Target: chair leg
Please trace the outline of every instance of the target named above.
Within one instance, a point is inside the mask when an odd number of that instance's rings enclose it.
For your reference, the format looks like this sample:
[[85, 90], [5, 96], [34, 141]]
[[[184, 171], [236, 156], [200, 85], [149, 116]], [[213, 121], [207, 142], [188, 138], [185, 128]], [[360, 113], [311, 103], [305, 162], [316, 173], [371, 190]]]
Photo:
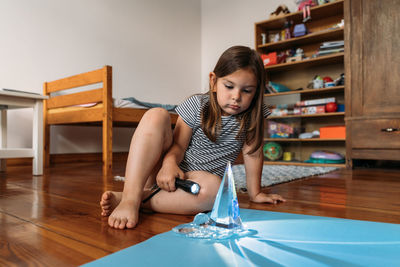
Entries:
[[103, 121], [103, 174], [107, 175], [111, 173], [112, 167], [112, 122], [106, 119], [104, 120]]
[[45, 123], [44, 127], [43, 140], [44, 147], [43, 145], [43, 155], [44, 165], [45, 167], [49, 167], [50, 165], [50, 125], [46, 125]]

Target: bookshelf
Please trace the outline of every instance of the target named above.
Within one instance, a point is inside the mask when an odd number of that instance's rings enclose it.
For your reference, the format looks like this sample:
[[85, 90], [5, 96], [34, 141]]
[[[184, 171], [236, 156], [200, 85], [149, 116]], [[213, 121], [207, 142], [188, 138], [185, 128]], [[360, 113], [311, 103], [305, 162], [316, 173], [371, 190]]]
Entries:
[[[269, 37], [271, 33], [278, 33], [283, 30], [286, 21], [291, 21], [295, 24], [302, 23], [302, 12], [294, 12], [281, 17], [255, 23], [255, 48], [261, 54], [267, 54], [273, 52], [279, 53], [291, 49], [301, 48], [304, 52], [305, 59], [266, 66], [267, 80], [282, 84], [288, 87], [292, 91], [265, 94], [264, 101], [269, 105], [294, 104], [299, 101], [320, 99], [334, 97], [337, 104], [344, 104], [345, 86], [343, 85], [313, 89], [306, 88], [310, 81], [317, 75], [323, 77], [328, 76], [335, 80], [344, 72], [344, 52], [338, 52], [323, 56], [313, 57], [323, 42], [344, 40], [344, 27], [336, 27], [344, 17], [343, 11], [344, 0], [338, 0], [333, 2], [311, 8], [311, 19], [306, 24], [309, 33], [303, 36], [272, 42]], [[344, 126], [345, 112], [328, 112], [330, 113], [306, 114], [293, 114], [280, 116], [274, 115], [267, 117], [264, 142], [275, 142], [281, 145], [284, 152], [290, 152], [292, 160], [288, 161], [279, 160], [275, 161], [265, 160], [264, 164], [276, 164], [310, 166], [326, 166], [345, 167], [345, 164], [305, 163], [313, 151], [323, 150], [335, 152], [345, 155], [346, 151], [346, 138], [300, 138], [296, 136], [289, 138], [271, 138], [268, 133], [268, 126], [269, 122], [282, 123], [293, 126], [300, 133], [314, 131], [326, 126]], [[267, 36], [267, 42], [263, 43], [262, 33]], [[302, 90], [294, 90], [302, 87]]]

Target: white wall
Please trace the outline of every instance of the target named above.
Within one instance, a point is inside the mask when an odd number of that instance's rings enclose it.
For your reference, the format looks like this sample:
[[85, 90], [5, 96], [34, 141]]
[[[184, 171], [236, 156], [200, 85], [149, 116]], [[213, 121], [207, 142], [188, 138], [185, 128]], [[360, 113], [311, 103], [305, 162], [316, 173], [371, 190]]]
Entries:
[[[284, 2], [293, 12], [295, 7], [294, 0], [167, 0], [0, 0], [0, 88], [11, 88], [41, 93], [43, 82], [99, 68], [107, 64], [113, 66], [113, 97], [126, 97], [133, 96], [146, 101], [177, 104], [190, 95], [206, 89], [208, 85], [207, 77], [222, 52], [232, 45], [246, 45], [254, 48], [254, 23], [268, 18], [270, 13]], [[51, 136], [51, 153], [101, 152], [101, 129], [97, 127], [69, 127], [58, 126], [53, 128]], [[29, 111], [10, 111], [9, 116], [8, 147], [31, 147], [31, 135], [32, 119]], [[127, 151], [133, 129], [116, 129], [114, 133], [114, 151]]]
[[212, 71], [220, 55], [229, 47], [235, 45], [244, 45], [255, 49], [254, 32], [254, 23], [269, 19], [270, 13], [276, 10], [279, 5], [284, 4], [288, 7], [291, 12], [296, 11], [296, 5], [294, 0], [250, 0], [246, 1], [242, 0], [202, 0], [201, 5], [202, 12], [201, 29], [201, 52], [202, 56], [201, 65], [201, 81], [203, 90], [208, 90], [208, 73]]
[[[187, 96], [199, 91], [200, 86], [201, 46], [201, 4], [199, 0], [24, 0], [0, 0], [0, 88], [10, 88], [41, 93], [43, 82], [96, 69], [107, 64], [113, 66], [113, 97], [126, 97], [133, 96], [146, 101], [175, 104], [179, 103]], [[58, 126], [53, 128], [51, 138], [51, 153], [101, 152], [101, 129], [97, 127], [66, 127]], [[8, 147], [30, 147], [32, 121], [30, 111], [9, 111]], [[114, 151], [127, 151], [132, 129], [117, 129], [114, 133]]]

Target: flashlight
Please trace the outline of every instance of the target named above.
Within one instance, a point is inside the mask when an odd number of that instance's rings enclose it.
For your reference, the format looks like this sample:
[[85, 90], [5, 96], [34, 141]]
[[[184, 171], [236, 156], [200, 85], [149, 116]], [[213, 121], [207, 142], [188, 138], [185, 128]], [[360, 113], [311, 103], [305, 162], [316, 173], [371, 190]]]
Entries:
[[[176, 188], [180, 188], [185, 191], [194, 195], [196, 195], [198, 194], [200, 190], [200, 186], [199, 184], [189, 180], [185, 180], [178, 178], [176, 178], [175, 183]], [[149, 200], [162, 189], [157, 186], [155, 186], [155, 190], [147, 197], [142, 201], [142, 203], [146, 203]]]
[[199, 184], [189, 180], [185, 180], [178, 178], [176, 178], [175, 182], [175, 186], [178, 188], [180, 188], [185, 191], [195, 195], [199, 194], [200, 188]]

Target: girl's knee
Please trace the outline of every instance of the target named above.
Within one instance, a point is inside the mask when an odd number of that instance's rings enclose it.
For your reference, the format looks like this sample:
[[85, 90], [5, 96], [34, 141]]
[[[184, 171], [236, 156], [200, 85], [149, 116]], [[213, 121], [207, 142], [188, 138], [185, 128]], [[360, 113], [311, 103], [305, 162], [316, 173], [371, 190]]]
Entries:
[[147, 111], [143, 116], [140, 123], [149, 127], [152, 129], [157, 129], [165, 127], [171, 128], [171, 122], [170, 115], [167, 110], [166, 110], [162, 108], [152, 108]]

